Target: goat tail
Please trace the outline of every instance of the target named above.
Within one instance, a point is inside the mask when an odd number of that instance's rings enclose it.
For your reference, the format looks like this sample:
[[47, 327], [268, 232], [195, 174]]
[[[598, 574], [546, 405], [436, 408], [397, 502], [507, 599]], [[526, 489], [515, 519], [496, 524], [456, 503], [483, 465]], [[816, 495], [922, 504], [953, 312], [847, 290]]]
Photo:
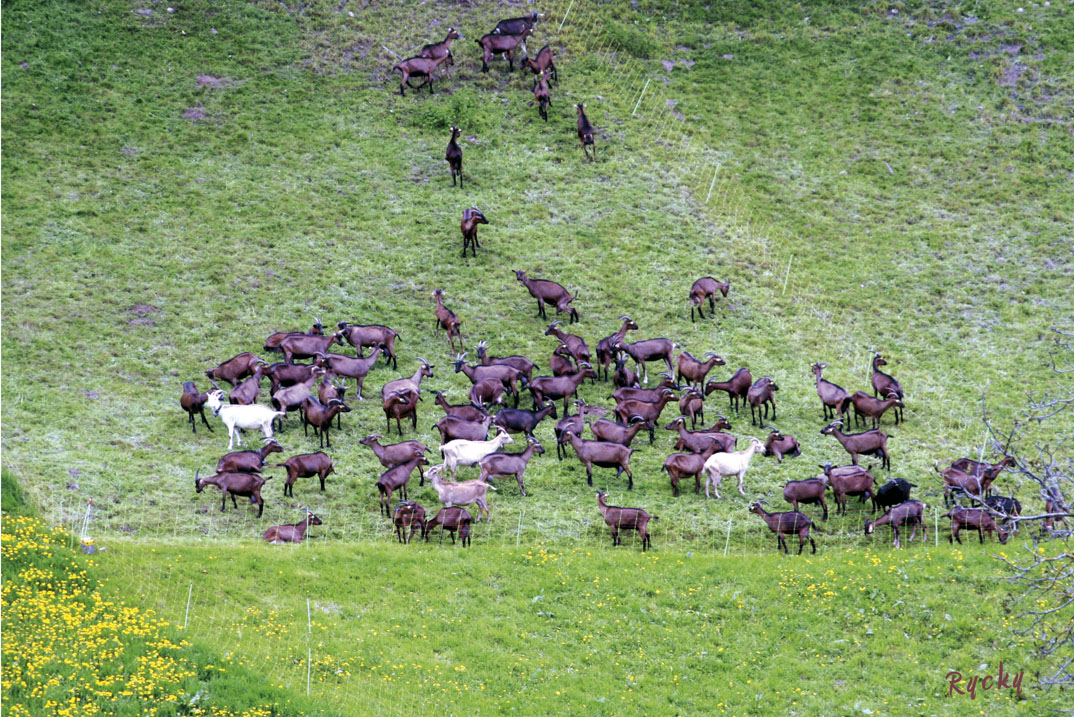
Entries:
[[655, 515], [651, 515], [650, 518], [650, 520], [659, 520], [660, 518], [659, 516]]
[[488, 483], [488, 488], [492, 490], [497, 490], [495, 486], [490, 483]]
[[815, 523], [811, 523], [810, 529], [823, 534], [825, 533], [825, 531], [820, 529], [819, 525]]
[[840, 413], [844, 414], [848, 411], [851, 404], [852, 404], [852, 400], [849, 396], [844, 399], [840, 407]]

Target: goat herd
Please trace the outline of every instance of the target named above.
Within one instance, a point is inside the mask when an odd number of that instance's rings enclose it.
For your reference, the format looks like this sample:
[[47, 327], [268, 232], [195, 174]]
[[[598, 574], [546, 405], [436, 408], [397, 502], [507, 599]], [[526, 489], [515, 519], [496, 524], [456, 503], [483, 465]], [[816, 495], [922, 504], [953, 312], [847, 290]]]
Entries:
[[[776, 418], [776, 383], [767, 375], [754, 380], [748, 367], [739, 368], [728, 380], [708, 380], [709, 371], [726, 362], [711, 351], [700, 360], [666, 337], [628, 342], [625, 335], [640, 325], [625, 314], [617, 331], [597, 342], [593, 354], [582, 337], [568, 332], [561, 321], [552, 321], [543, 332], [558, 344], [549, 357], [550, 376], [532, 376], [537, 364], [524, 356], [491, 357], [483, 340], [477, 346], [477, 363], [467, 363], [467, 353], [455, 354], [454, 372], [465, 374], [472, 384], [467, 403], [451, 405], [441, 391], [429, 391], [445, 415], [433, 426], [440, 432], [442, 464], [430, 466], [425, 457], [430, 448], [415, 439], [384, 445], [378, 433], [360, 439], [386, 468], [377, 481], [381, 512], [393, 520], [399, 540], [407, 543], [419, 526], [426, 540], [436, 525], [469, 543], [471, 516], [464, 506], [477, 505], [477, 520], [489, 516], [487, 493], [496, 477], [514, 477], [522, 497], [527, 495], [523, 476], [534, 455], [546, 453], [534, 432], [544, 419], [553, 418], [557, 457], [562, 461], [571, 447], [584, 467], [591, 487], [593, 468], [614, 468], [618, 479], [624, 472], [632, 489], [631, 442], [645, 429], [651, 446], [664, 409], [675, 400], [680, 413], [664, 427], [677, 435], [675, 451], [662, 463], [676, 497], [682, 480], [694, 479], [694, 494], [719, 495], [722, 478], [733, 475], [743, 496], [745, 475], [755, 454], [773, 456], [778, 462], [801, 455], [797, 439], [765, 423]], [[229, 453], [218, 460], [214, 476], [195, 476], [196, 491], [213, 484], [222, 490], [222, 512], [229, 497], [245, 496], [263, 512], [264, 468], [285, 469], [284, 496], [292, 496], [297, 478], [318, 476], [322, 492], [334, 462], [324, 451], [291, 456], [281, 463], [266, 463], [271, 454], [284, 451], [274, 436], [290, 413], [299, 413], [305, 435], [312, 428], [321, 448], [331, 449], [330, 431], [342, 429], [342, 414], [348, 412], [346, 379], [353, 379], [356, 398], [361, 401], [364, 380], [382, 356], [385, 366], [397, 367], [396, 331], [382, 325], [353, 325], [341, 320], [330, 334], [318, 319], [308, 332], [273, 333], [264, 343], [264, 351], [282, 353], [283, 360], [272, 365], [247, 351], [205, 372], [214, 389], [204, 393], [187, 381], [180, 402], [195, 433], [197, 416], [212, 431], [203, 409], [207, 406], [228, 427], [230, 451], [245, 429], [262, 431], [262, 448]], [[881, 370], [885, 358], [875, 353], [872, 364], [872, 393], [849, 392], [822, 377], [826, 363], [812, 365], [816, 389], [827, 423], [820, 433], [833, 436], [851, 457], [848, 466], [823, 465], [818, 477], [788, 482], [782, 492], [792, 511], [769, 513], [760, 499], [749, 506], [777, 536], [777, 546], [787, 551], [785, 535], [798, 535], [800, 554], [816, 525], [798, 506], [817, 503], [828, 520], [827, 492], [833, 492], [837, 513], [846, 515], [848, 497], [856, 496], [887, 512], [865, 526], [866, 534], [890, 524], [898, 548], [900, 527], [926, 530], [923, 503], [909, 497], [913, 484], [897, 478], [878, 487], [870, 469], [859, 466], [859, 456], [877, 456], [883, 469], [891, 468], [886, 434], [878, 427], [886, 414], [899, 424], [905, 396], [899, 382]], [[992, 484], [1011, 459], [990, 465], [963, 458], [942, 471], [945, 506], [953, 497], [967, 496], [981, 507], [953, 506], [949, 513], [952, 541], [964, 526], [1007, 540], [1011, 529], [1007, 520], [1022, 510], [1017, 500], [990, 495]], [[432, 364], [420, 356], [414, 374], [386, 382], [380, 392], [388, 436], [394, 425], [401, 438], [407, 422], [415, 431], [423, 380], [434, 376]], [[705, 429], [705, 398], [716, 391], [727, 393], [732, 411], [749, 404], [752, 423], [770, 430], [765, 441], [750, 436], [740, 451], [728, 418], [719, 414], [714, 425]], [[572, 324], [579, 318], [573, 296], [561, 284], [514, 271], [517, 280], [537, 302], [539, 317], [547, 320], [546, 306], [552, 306]], [[651, 543], [647, 523], [658, 518], [641, 509], [609, 506], [598, 492], [598, 506], [618, 545], [620, 530], [637, 530], [645, 550]], [[443, 329], [452, 351], [464, 350], [459, 317], [445, 305], [443, 289], [434, 291], [434, 334]], [[692, 322], [707, 301], [714, 316], [717, 295], [727, 296], [729, 284], [704, 276], [689, 289]], [[421, 505], [408, 499], [407, 484], [417, 468], [422, 486], [428, 478], [444, 508], [430, 520]], [[584, 380], [613, 382], [615, 408], [589, 405], [576, 395]], [[302, 542], [308, 527], [322, 522], [309, 511], [301, 523], [272, 527], [263, 536], [271, 542]], [[664, 362], [661, 383], [648, 389], [647, 362]], [[501, 452], [515, 434], [525, 436], [527, 447], [520, 453]], [[456, 483], [456, 472], [462, 466], [478, 466], [479, 478]], [[257, 403], [264, 378], [270, 379], [270, 406]], [[533, 409], [518, 409], [520, 394], [527, 389], [533, 397]], [[329, 351], [335, 344], [356, 348], [357, 358]], [[869, 429], [858, 433], [843, 433], [850, 420]], [[391, 511], [392, 496], [398, 492], [403, 500]], [[227, 396], [217, 381], [232, 385]], [[1045, 506], [1052, 513], [1061, 497]], [[587, 427], [595, 439], [582, 438]]]

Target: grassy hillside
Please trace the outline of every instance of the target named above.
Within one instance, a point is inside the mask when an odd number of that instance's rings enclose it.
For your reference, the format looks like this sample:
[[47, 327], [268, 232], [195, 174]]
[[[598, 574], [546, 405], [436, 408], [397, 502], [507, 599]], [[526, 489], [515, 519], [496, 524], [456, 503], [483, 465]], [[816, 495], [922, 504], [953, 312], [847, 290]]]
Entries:
[[[460, 403], [470, 386], [432, 331], [434, 288], [461, 317], [467, 350], [486, 338], [494, 355], [526, 353], [544, 367], [554, 344], [512, 269], [558, 280], [578, 293], [579, 333], [593, 346], [627, 313], [641, 325], [633, 338], [669, 336], [696, 355], [715, 350], [728, 362], [714, 377], [744, 366], [779, 383], [777, 426], [800, 439], [804, 456], [790, 461], [754, 460], [743, 497], [726, 484], [722, 501], [672, 495], [660, 466], [672, 447], [671, 433], [636, 443], [634, 492], [599, 468], [594, 485], [662, 517], [654, 538], [659, 553], [702, 555], [733, 577], [744, 559], [771, 565], [749, 589], [761, 594], [780, 568], [768, 530], [744, 509], [756, 497], [781, 505], [780, 487], [846, 455], [826, 436], [809, 365], [827, 361], [826, 377], [851, 390], [867, 388], [871, 350], [883, 351], [907, 393], [906, 424], [891, 427], [892, 476], [910, 479], [937, 506], [935, 463], [989, 452], [980, 418], [982, 393], [1000, 425], [1018, 416], [1027, 394], [1055, 385], [1047, 363], [1051, 326], [1069, 326], [1074, 259], [1072, 21], [1065, 3], [1018, 8], [1008, 3], [609, 3], [556, 1], [529, 46], [554, 45], [561, 76], [547, 124], [530, 105], [530, 81], [497, 60], [484, 75], [473, 39], [529, 5], [426, 3], [181, 3], [13, 3], [3, 8], [3, 462], [48, 521], [73, 526], [94, 501], [92, 532], [148, 563], [168, 544], [199, 558], [225, 548], [248, 550], [266, 525], [295, 521], [306, 504], [326, 520], [316, 531], [336, 575], [346, 551], [363, 550], [376, 570], [402, 559], [375, 501], [380, 465], [356, 439], [384, 428], [378, 388], [428, 358], [436, 374], [427, 384]], [[398, 372], [378, 364], [330, 450], [337, 469], [323, 495], [306, 479], [284, 500], [279, 470], [267, 488], [264, 519], [247, 509], [218, 513], [215, 493], [194, 494], [190, 480], [226, 451], [222, 426], [192, 435], [177, 404], [182, 384], [240, 351], [258, 351], [272, 331], [305, 329], [316, 315], [331, 327], [337, 320], [388, 324], [400, 332]], [[474, 550], [505, 576], [537, 542], [550, 551], [598, 550], [604, 565], [633, 565], [636, 546], [612, 552], [578, 460], [556, 461], [548, 422], [537, 433], [547, 449], [527, 470], [528, 499], [502, 480], [492, 500], [493, 521], [475, 531]], [[428, 91], [397, 95], [396, 57], [444, 36], [449, 25], [462, 30], [451, 75]], [[848, 517], [829, 521], [816, 562], [847, 580], [857, 572], [839, 562], [877, 542], [860, 536], [863, 517], [856, 504]], [[691, 324], [685, 296], [694, 278], [710, 274], [732, 283], [714, 318]], [[477, 258], [460, 258], [459, 216], [470, 205], [488, 216]], [[442, 155], [453, 123], [463, 128], [465, 189], [452, 188]], [[584, 164], [574, 131], [575, 102], [583, 102], [598, 131], [596, 164]], [[444, 551], [406, 552], [414, 576], [438, 573]], [[317, 449], [292, 418], [280, 438], [288, 455]], [[417, 437], [435, 448], [431, 395], [421, 406]], [[1074, 432], [1069, 415], [1025, 438], [1049, 441]], [[610, 406], [607, 383], [582, 387], [587, 402]], [[738, 437], [764, 433], [743, 415], [729, 414]], [[1005, 475], [999, 486], [1035, 506], [1035, 495]], [[283, 588], [258, 582], [238, 589], [279, 599]], [[929, 695], [942, 676], [939, 667], [916, 678]], [[708, 421], [729, 408], [715, 393], [705, 404]], [[930, 578], [924, 572], [911, 592], [924, 605]], [[975, 575], [994, 570], [967, 545]], [[410, 497], [434, 506], [435, 493], [415, 485]], [[650, 704], [669, 711], [698, 710], [696, 702]], [[999, 652], [1009, 632], [990, 628], [991, 649]], [[979, 594], [998, 599], [1000, 590], [987, 580]], [[488, 578], [472, 572], [460, 591]], [[262, 566], [277, 560], [257, 547]]]

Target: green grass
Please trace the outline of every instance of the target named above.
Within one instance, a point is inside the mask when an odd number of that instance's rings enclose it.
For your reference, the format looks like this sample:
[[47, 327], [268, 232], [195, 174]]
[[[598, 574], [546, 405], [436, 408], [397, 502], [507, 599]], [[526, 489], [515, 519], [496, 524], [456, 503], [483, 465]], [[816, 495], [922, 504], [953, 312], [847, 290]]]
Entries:
[[[3, 87], [3, 462], [41, 514], [55, 524], [78, 525], [93, 499], [93, 534], [131, 547], [198, 538], [248, 550], [266, 525], [297, 520], [304, 504], [326, 519], [317, 532], [332, 551], [367, 550], [376, 565], [398, 556], [372, 486], [382, 468], [356, 438], [384, 429], [377, 389], [426, 356], [436, 367], [429, 384], [461, 402], [469, 383], [453, 372], [446, 342], [432, 337], [432, 291], [440, 286], [462, 319], [467, 348], [486, 338], [493, 354], [525, 353], [544, 365], [553, 345], [512, 269], [556, 279], [578, 292], [579, 332], [593, 347], [628, 312], [642, 326], [636, 337], [670, 336], [696, 355], [715, 349], [729, 363], [778, 380], [779, 428], [800, 438], [804, 455], [781, 466], [758, 458], [746, 478], [747, 497], [728, 488], [720, 502], [672, 496], [660, 467], [672, 444], [670, 433], [637, 445], [634, 492], [599, 468], [594, 481], [618, 503], [643, 506], [659, 516], [656, 550], [717, 556], [727, 545], [729, 573], [745, 558], [771, 560], [772, 537], [744, 508], [757, 496], [780, 504], [780, 487], [846, 455], [825, 436], [808, 365], [828, 361], [827, 377], [851, 390], [867, 387], [870, 350], [883, 351], [907, 393], [906, 424], [891, 428], [892, 476], [909, 478], [937, 505], [934, 465], [985, 449], [980, 397], [1001, 426], [1019, 416], [1026, 397], [1057, 383], [1046, 366], [1052, 325], [1070, 326], [1072, 251], [1072, 23], [1069, 8], [970, 4], [574, 3], [555, 1], [531, 48], [552, 42], [561, 72], [548, 124], [539, 120], [525, 81], [498, 61], [481, 74], [472, 41], [503, 14], [495, 5], [280, 3], [148, 5], [45, 3], [4, 7]], [[214, 495], [189, 490], [195, 469], [209, 470], [227, 446], [221, 431], [190, 433], [177, 402], [182, 383], [242, 350], [259, 351], [268, 333], [307, 327], [314, 318], [388, 324], [401, 332], [399, 372], [377, 366], [330, 452], [337, 466], [324, 495], [305, 480], [283, 501], [278, 470], [268, 487], [265, 519], [245, 510], [218, 513]], [[545, 455], [527, 471], [527, 500], [503, 480], [492, 500], [493, 522], [477, 529], [474, 544], [504, 570], [530, 544], [606, 551], [607, 536], [578, 462]], [[393, 56], [442, 37], [449, 24], [462, 29], [452, 76], [428, 92], [394, 93]], [[707, 273], [732, 282], [716, 319], [690, 324], [685, 296], [692, 280]], [[820, 539], [823, 553], [866, 549], [856, 506]], [[460, 259], [459, 216], [470, 205], [489, 217], [477, 259]], [[451, 189], [442, 156], [451, 124], [462, 127], [466, 189]], [[584, 101], [598, 131], [598, 163], [582, 164], [572, 103]], [[1074, 433], [1069, 415], [1026, 435], [1026, 446]], [[289, 454], [317, 450], [292, 421], [280, 437]], [[436, 447], [432, 425], [441, 412], [425, 400], [416, 437]], [[1035, 493], [1005, 475], [999, 487], [1036, 507]], [[607, 385], [586, 386], [582, 397], [606, 405]], [[410, 497], [435, 506], [435, 493], [415, 485]], [[736, 435], [760, 432], [732, 414]], [[537, 430], [551, 455], [551, 426]], [[728, 407], [710, 398], [706, 417]]]

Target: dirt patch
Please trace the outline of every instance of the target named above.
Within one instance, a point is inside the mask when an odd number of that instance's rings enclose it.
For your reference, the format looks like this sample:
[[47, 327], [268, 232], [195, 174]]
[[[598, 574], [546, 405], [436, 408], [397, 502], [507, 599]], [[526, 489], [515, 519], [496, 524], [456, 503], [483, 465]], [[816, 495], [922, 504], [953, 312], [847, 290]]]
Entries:
[[196, 77], [196, 84], [198, 88], [230, 88], [240, 83], [238, 81], [227, 77], [220, 77], [208, 74], [198, 74]]
[[155, 321], [154, 316], [162, 313], [161, 309], [151, 305], [142, 303], [138, 303], [126, 311], [136, 314], [136, 318], [130, 320], [128, 324], [132, 326], [155, 326]]
[[202, 106], [189, 108], [182, 113], [183, 118], [190, 121], [198, 121], [203, 120], [208, 116]]

